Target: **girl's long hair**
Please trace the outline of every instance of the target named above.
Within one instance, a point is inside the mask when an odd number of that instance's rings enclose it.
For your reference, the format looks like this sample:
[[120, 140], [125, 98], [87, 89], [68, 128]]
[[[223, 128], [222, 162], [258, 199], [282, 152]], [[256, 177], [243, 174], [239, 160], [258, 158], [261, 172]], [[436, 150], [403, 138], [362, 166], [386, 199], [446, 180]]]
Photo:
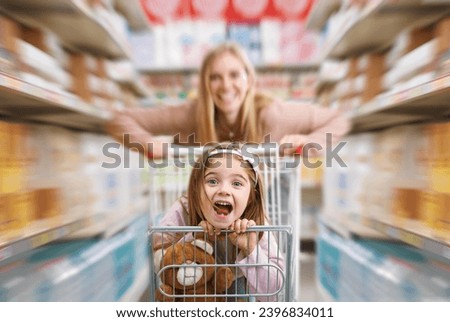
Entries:
[[258, 120], [260, 110], [271, 103], [272, 99], [267, 95], [260, 93], [256, 93], [256, 73], [252, 64], [243, 50], [236, 44], [229, 41], [218, 46], [209, 52], [205, 57], [201, 65], [197, 103], [198, 105], [196, 118], [198, 126], [198, 136], [196, 139], [203, 145], [220, 141], [216, 131], [216, 112], [209, 86], [209, 78], [213, 61], [222, 54], [227, 52], [230, 53], [240, 60], [244, 66], [249, 83], [249, 88], [238, 115], [239, 128], [237, 132], [239, 136], [237, 140], [256, 143], [262, 142], [263, 136], [261, 124]]

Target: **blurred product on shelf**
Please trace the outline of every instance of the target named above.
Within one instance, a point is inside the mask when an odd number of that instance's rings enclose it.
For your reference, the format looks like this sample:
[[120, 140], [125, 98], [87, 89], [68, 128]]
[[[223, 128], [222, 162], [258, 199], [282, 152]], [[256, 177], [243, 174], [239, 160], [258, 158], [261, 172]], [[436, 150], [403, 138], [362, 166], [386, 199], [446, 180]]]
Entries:
[[[318, 98], [319, 102], [328, 102], [336, 108], [352, 111], [360, 110], [362, 105], [382, 98], [388, 95], [393, 95], [431, 81], [441, 76], [445, 76], [446, 62], [445, 58], [450, 50], [450, 40], [448, 39], [450, 18], [441, 18], [424, 25], [406, 27], [394, 37], [392, 44], [381, 50], [371, 50], [344, 58], [334, 63], [335, 68], [340, 66], [340, 70], [347, 71], [332, 82], [329, 86], [319, 87]], [[328, 73], [323, 72], [318, 83], [327, 83]], [[330, 61], [328, 61], [328, 68], [333, 68]]]
[[139, 98], [147, 95], [146, 89], [140, 84], [137, 72], [131, 63], [127, 64], [126, 60], [112, 60], [106, 57], [84, 52], [68, 50], [52, 31], [46, 28], [26, 26], [9, 18], [1, 17], [0, 22], [3, 26], [0, 41], [3, 54], [1, 72], [15, 76], [28, 83], [48, 91], [68, 97], [74, 95], [97, 109], [109, 111], [121, 109], [125, 106], [138, 105]]
[[[108, 118], [111, 111], [138, 104], [138, 100], [148, 94], [140, 82], [137, 71], [129, 59], [128, 22], [120, 13], [126, 11], [131, 18], [133, 10], [141, 10], [138, 1], [128, 1], [117, 6], [116, 1], [101, 0], [91, 1], [14, 1], [4, 0], [0, 5], [0, 110], [0, 301], [136, 301], [142, 296], [149, 282], [147, 229], [148, 223], [148, 169], [136, 153], [122, 148], [101, 132], [101, 126]], [[110, 143], [108, 153], [103, 148]]]
[[42, 247], [24, 254], [17, 258], [3, 263], [0, 273], [0, 302], [27, 302], [120, 301], [136, 301], [144, 292], [149, 281], [148, 262], [148, 248], [147, 233], [148, 217], [145, 213], [140, 216], [132, 222], [121, 232], [110, 238], [101, 240], [90, 239], [68, 242], [62, 242]]
[[[0, 230], [8, 234], [14, 231], [18, 237], [24, 228], [37, 220], [56, 217], [61, 218], [95, 217], [100, 214], [105, 229], [110, 224], [126, 220], [127, 216], [134, 216], [132, 208], [142, 203], [142, 193], [146, 190], [144, 177], [147, 170], [139, 167], [139, 155], [132, 151], [126, 151], [117, 145], [117, 154], [103, 155], [98, 153], [104, 145], [111, 141], [107, 136], [85, 133], [81, 133], [53, 126], [0, 121], [0, 136], [2, 144], [0, 155], [0, 197], [2, 201], [2, 220]], [[109, 169], [103, 165], [116, 164], [119, 157], [121, 163]]]
[[[319, 103], [347, 112], [353, 122], [352, 132], [346, 137], [347, 144], [340, 155], [347, 167], [324, 167], [323, 195], [324, 202], [317, 250], [319, 277], [318, 285], [326, 292], [325, 298], [341, 301], [448, 301], [450, 230], [448, 176], [448, 131], [449, 91], [448, 56], [450, 51], [449, 22], [450, 8], [448, 2], [436, 1], [319, 1], [308, 24], [309, 28], [322, 31], [324, 64], [322, 64], [317, 87], [317, 99]], [[376, 238], [392, 239], [393, 242], [372, 241]]]
[[380, 302], [428, 301], [433, 302], [450, 300], [450, 281], [448, 277], [450, 267], [448, 263], [440, 261], [423, 251], [411, 246], [391, 242], [372, 240], [356, 240], [344, 238], [321, 226], [317, 246], [318, 250], [317, 265], [317, 278], [321, 288], [327, 299], [335, 301], [357, 301]]
[[6, 17], [0, 15], [0, 71], [12, 75], [17, 75], [17, 51], [16, 40], [19, 34], [19, 29], [17, 25], [13, 20]]
[[[317, 57], [319, 50], [319, 36], [317, 32], [305, 30], [304, 22], [295, 20], [284, 21], [273, 19], [262, 19], [257, 23], [252, 24], [244, 23], [231, 23], [227, 24], [223, 21], [204, 21], [200, 20], [188, 21], [173, 21], [160, 25], [155, 25], [151, 31], [138, 32], [131, 34], [131, 43], [133, 55], [133, 60], [139, 70], [148, 71], [165, 69], [169, 70], [179, 68], [199, 68], [202, 59], [209, 50], [225, 41], [233, 41], [239, 44], [247, 53], [251, 62], [257, 66], [278, 66], [317, 63]], [[148, 48], [152, 48], [151, 52]]]
[[416, 125], [406, 125], [371, 133], [362, 133], [349, 136], [346, 151], [341, 157], [348, 166], [345, 170], [341, 168], [325, 168], [326, 181], [325, 188], [324, 212], [331, 215], [351, 218], [363, 216], [397, 222], [400, 227], [408, 219], [422, 224], [424, 233], [428, 231], [436, 238], [449, 242], [450, 230], [450, 206], [449, 202], [450, 194], [449, 178], [450, 168], [448, 162], [448, 142], [450, 142], [450, 122]]

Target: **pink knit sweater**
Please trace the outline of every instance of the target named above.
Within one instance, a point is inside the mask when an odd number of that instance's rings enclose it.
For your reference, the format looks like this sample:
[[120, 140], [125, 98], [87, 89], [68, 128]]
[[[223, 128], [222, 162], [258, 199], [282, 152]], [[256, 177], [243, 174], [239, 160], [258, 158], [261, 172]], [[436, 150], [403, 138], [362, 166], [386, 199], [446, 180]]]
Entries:
[[[283, 283], [289, 283], [282, 278], [285, 276], [285, 261], [282, 253], [277, 244], [275, 236], [265, 231], [252, 253], [245, 257], [241, 252], [239, 252], [234, 263], [230, 263], [228, 259], [224, 259], [225, 254], [215, 254], [216, 260], [223, 263], [228, 261], [228, 264], [238, 264], [237, 269], [232, 268], [233, 271], [237, 271], [236, 278], [243, 276], [247, 279], [250, 294], [276, 294], [271, 296], [255, 296], [257, 301], [273, 301], [277, 299], [277, 294], [283, 287]], [[158, 226], [184, 226], [188, 225], [186, 217], [185, 209], [187, 209], [187, 199], [183, 197], [170, 208], [158, 224]], [[153, 241], [155, 246], [172, 242], [176, 242], [176, 240], [171, 240], [173, 235], [169, 233], [161, 235], [156, 233], [153, 237]], [[188, 237], [183, 240], [190, 241]], [[253, 264], [260, 264], [259, 266]]]

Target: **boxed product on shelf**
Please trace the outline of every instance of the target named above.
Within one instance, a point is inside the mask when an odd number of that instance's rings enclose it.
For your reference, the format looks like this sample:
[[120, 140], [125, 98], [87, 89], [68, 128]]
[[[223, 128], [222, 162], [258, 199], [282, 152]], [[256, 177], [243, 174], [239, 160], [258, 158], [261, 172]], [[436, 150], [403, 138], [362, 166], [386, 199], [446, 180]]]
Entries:
[[[80, 147], [84, 162], [80, 165], [82, 175], [86, 177], [84, 189], [88, 197], [85, 203], [85, 210], [89, 215], [94, 216], [101, 215], [95, 224], [115, 223], [123, 222], [136, 215], [134, 208], [139, 208], [143, 200], [142, 194], [147, 188], [143, 175], [146, 167], [144, 157], [134, 150], [126, 149], [105, 136], [84, 133], [80, 135]], [[105, 153], [101, 155], [97, 154], [101, 149]], [[111, 147], [103, 150], [108, 144]]]
[[63, 45], [58, 37], [51, 31], [49, 29], [33, 27], [21, 24], [20, 27], [20, 38], [24, 41], [30, 44], [54, 58], [65, 70], [68, 66], [68, 56], [66, 51]]
[[326, 208], [332, 212], [334, 208], [338, 208], [344, 213], [374, 217], [397, 218], [411, 218], [419, 220], [423, 220], [421, 211], [419, 210], [423, 193], [431, 188], [430, 176], [431, 166], [430, 139], [427, 134], [426, 125], [407, 125], [376, 132], [353, 135], [349, 137], [348, 147], [353, 153], [342, 153], [342, 157], [348, 166], [346, 170], [341, 169], [325, 168], [326, 192], [326, 196], [331, 196], [325, 199]]
[[413, 188], [395, 187], [393, 190], [392, 213], [394, 217], [400, 218], [419, 219], [422, 215], [420, 211], [420, 203], [422, 194], [422, 190]]
[[433, 235], [447, 240], [450, 233], [450, 193], [444, 193], [438, 192], [431, 190], [423, 190], [420, 199], [420, 213], [421, 219], [426, 225], [432, 229]]
[[17, 52], [16, 41], [19, 37], [19, 27], [18, 23], [11, 19], [0, 15], [0, 71], [7, 74], [16, 75], [17, 73]]
[[302, 72], [297, 75], [292, 75], [292, 83], [290, 91], [290, 97], [293, 99], [300, 99], [313, 100], [315, 96], [316, 87], [318, 82], [318, 76], [317, 72]]
[[42, 29], [34, 27], [32, 27], [21, 24], [20, 27], [20, 38], [27, 43], [37, 48], [41, 51], [48, 53], [49, 50], [46, 39], [46, 32]]
[[27, 177], [29, 174], [29, 154], [26, 148], [26, 138], [28, 135], [28, 130], [26, 125], [21, 123], [6, 122], [0, 121], [0, 137], [2, 148], [0, 154], [0, 182], [1, 214], [2, 218], [0, 221], [1, 231], [9, 232], [23, 228], [31, 222], [34, 218], [32, 212], [34, 205], [34, 200], [31, 192], [26, 185]]
[[389, 51], [387, 55], [386, 61], [389, 68], [392, 68], [394, 64], [396, 64], [399, 59], [421, 46], [430, 41], [434, 38], [434, 25], [430, 25], [426, 26], [413, 28], [408, 28], [403, 31], [395, 38], [394, 42]]
[[262, 60], [261, 55], [261, 39], [259, 25], [255, 24], [244, 24], [232, 23], [227, 25], [227, 38], [239, 44], [244, 48], [248, 55], [250, 60], [254, 64], [261, 64]]
[[424, 132], [424, 128], [419, 125], [412, 125], [410, 126], [402, 126], [385, 130], [377, 135], [376, 148], [377, 153], [373, 171], [386, 173], [386, 183], [389, 182], [390, 189], [385, 189], [391, 192], [385, 198], [389, 205], [384, 214], [387, 216], [406, 218], [420, 219], [420, 213], [418, 212], [420, 196], [423, 190], [429, 187], [428, 179], [429, 159], [428, 151], [429, 141]]
[[28, 138], [28, 149], [33, 155], [33, 161], [29, 168], [30, 172], [27, 181], [27, 186], [31, 189], [35, 190], [36, 198], [40, 200], [38, 206], [46, 210], [41, 213], [49, 216], [57, 215], [67, 217], [67, 216], [84, 214], [82, 210], [86, 203], [86, 185], [85, 180], [81, 175], [80, 166], [83, 162], [79, 149], [79, 141], [77, 133], [69, 130], [53, 126], [35, 125], [30, 125], [30, 135]]
[[0, 220], [0, 232], [2, 235], [7, 233], [6, 232], [10, 229], [10, 220], [9, 216], [10, 212], [9, 207], [10, 203], [8, 202], [7, 195], [2, 193], [0, 193], [0, 207], [1, 211]]
[[449, 49], [450, 49], [450, 17], [446, 17], [436, 23], [435, 33], [435, 37], [437, 38], [438, 45], [437, 43], [437, 55], [441, 54]]
[[87, 86], [92, 94], [92, 97], [96, 95], [101, 96], [105, 95], [105, 88], [104, 79], [94, 74], [90, 74], [88, 75], [87, 76]]
[[280, 45], [281, 41], [281, 22], [277, 20], [263, 19], [260, 23], [261, 36], [262, 56], [262, 63], [270, 65], [271, 64], [280, 64], [282, 60]]
[[86, 55], [79, 53], [72, 53], [70, 56], [69, 71], [72, 77], [71, 91], [87, 102], [90, 102], [92, 98], [92, 95], [90, 91], [88, 82], [88, 78], [90, 71], [88, 65]]
[[[351, 185], [350, 181], [351, 179], [351, 173], [349, 167], [345, 167], [335, 163], [331, 163], [333, 165], [324, 167], [323, 180], [324, 213], [328, 216], [338, 219], [344, 217], [348, 214], [349, 206], [349, 193]], [[351, 158], [350, 147], [347, 143], [340, 151], [340, 157], [345, 163]]]
[[34, 188], [32, 192], [35, 208], [33, 212], [35, 215], [35, 220], [42, 219], [58, 217], [63, 215], [62, 198], [63, 200], [62, 192], [60, 187], [43, 187], [39, 188]]
[[304, 24], [300, 21], [286, 21], [281, 24], [280, 32], [281, 34], [280, 45], [281, 61], [286, 64], [294, 64], [300, 62], [302, 57], [302, 48], [308, 44], [302, 42], [302, 38], [305, 34]]
[[41, 84], [45, 82], [50, 83], [49, 86], [65, 90], [69, 89], [70, 85], [70, 76], [59, 63], [56, 59], [33, 45], [22, 40], [18, 40], [17, 44], [18, 50], [18, 55], [21, 62], [21, 73], [31, 73], [43, 79], [41, 83], [38, 83], [34, 85], [45, 87]]
[[449, 75], [450, 73], [450, 49], [448, 49], [448, 50], [444, 52], [438, 57], [436, 69], [436, 75], [437, 77]]
[[258, 77], [257, 84], [257, 88], [262, 91], [267, 92], [276, 97], [283, 99], [290, 99], [291, 78], [288, 72], [263, 72]]
[[433, 39], [421, 45], [410, 51], [399, 59], [395, 64], [383, 77], [383, 88], [386, 90], [393, 90], [404, 82], [412, 80], [411, 78], [419, 74], [434, 70], [434, 65], [436, 54], [437, 39]]
[[87, 102], [92, 102], [94, 95], [100, 95], [107, 98], [107, 85], [105, 85], [106, 72], [104, 68], [105, 63], [102, 59], [82, 53], [70, 53], [70, 65], [69, 70], [71, 77], [71, 91]]
[[429, 25], [421, 27], [415, 28], [410, 31], [410, 35], [408, 43], [406, 49], [406, 53], [407, 53], [421, 46], [430, 41], [434, 38], [434, 25]]
[[79, 154], [79, 145], [76, 133], [70, 130], [51, 125], [41, 125], [29, 124], [30, 134], [28, 138], [27, 146], [33, 155], [33, 164], [31, 168], [33, 172], [30, 178], [33, 183], [45, 185], [47, 183], [57, 183], [56, 179], [60, 175], [68, 173], [73, 173], [77, 171], [77, 167], [82, 161]]
[[102, 25], [113, 34], [116, 39], [121, 43], [123, 47], [127, 47], [128, 51], [128, 39], [129, 27], [127, 21], [124, 17], [114, 10], [112, 5], [108, 7], [100, 6], [92, 6], [93, 15], [98, 22]]
[[330, 96], [331, 104], [336, 106], [340, 109], [345, 111], [358, 109], [362, 104], [371, 100], [383, 91], [382, 82], [384, 73], [386, 68], [385, 61], [385, 52], [372, 52], [361, 56], [356, 56], [342, 61], [340, 68], [340, 78], [336, 79], [337, 83], [333, 86], [329, 86], [327, 90], [320, 93], [321, 96], [326, 95]]
[[136, 90], [131, 90], [134, 88], [132, 83], [137, 81], [136, 71], [132, 67], [128, 61], [110, 61], [104, 58], [80, 53], [73, 53], [70, 58], [71, 64], [71, 91], [87, 102], [99, 109], [104, 110], [119, 110], [127, 106], [134, 106], [138, 105], [138, 96], [143, 94], [136, 94]]
[[0, 193], [12, 193], [25, 190], [25, 179], [28, 174], [27, 170], [29, 153], [26, 150], [26, 139], [28, 132], [27, 126], [21, 123], [5, 122], [0, 121], [0, 138], [5, 139], [4, 144], [0, 159]]
[[428, 135], [430, 139], [430, 152], [431, 165], [429, 174], [431, 189], [437, 191], [437, 192], [450, 193], [450, 153], [448, 147], [448, 143], [450, 140], [450, 122], [444, 122], [442, 123], [434, 123], [426, 125]]
[[365, 74], [366, 80], [364, 89], [362, 93], [362, 101], [365, 102], [369, 101], [377, 95], [382, 92], [382, 78], [384, 73], [385, 67], [385, 57], [384, 53], [372, 53], [367, 56], [368, 61], [367, 63], [367, 67], [364, 72]]
[[10, 212], [10, 226], [10, 230], [19, 230], [25, 227], [35, 219], [34, 214], [34, 208], [36, 204], [36, 201], [34, 197], [33, 191], [26, 190], [18, 192], [7, 195], [10, 204], [7, 208]]
[[396, 144], [397, 146], [391, 151], [394, 158], [393, 162], [398, 162], [398, 166], [394, 168], [395, 178], [396, 182], [399, 186], [406, 187], [423, 189], [429, 187], [428, 170], [429, 172], [431, 158], [429, 153], [430, 139], [427, 134], [425, 126], [420, 124], [413, 125], [405, 125], [397, 127], [391, 131], [386, 131], [387, 135], [397, 135], [399, 140]]
[[350, 170], [351, 182], [349, 189], [349, 213], [352, 215], [366, 215], [369, 208], [367, 202], [367, 190], [373, 179], [373, 157], [376, 152], [375, 143], [375, 135], [372, 133], [363, 133], [358, 135], [354, 135], [348, 143], [352, 151], [352, 155], [347, 162], [346, 162]]

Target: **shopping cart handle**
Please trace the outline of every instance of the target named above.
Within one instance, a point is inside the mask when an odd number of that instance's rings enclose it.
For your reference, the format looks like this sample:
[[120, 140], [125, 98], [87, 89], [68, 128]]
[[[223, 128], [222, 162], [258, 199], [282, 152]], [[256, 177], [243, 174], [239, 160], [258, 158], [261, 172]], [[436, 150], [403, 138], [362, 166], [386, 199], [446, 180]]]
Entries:
[[[278, 143], [271, 143], [255, 144], [247, 143], [243, 144], [241, 150], [247, 153], [255, 155], [264, 156], [279, 156], [279, 147]], [[210, 145], [200, 146], [184, 146], [173, 144], [169, 147], [168, 156], [170, 158], [177, 157], [195, 156], [199, 156], [205, 151], [214, 147]]]

